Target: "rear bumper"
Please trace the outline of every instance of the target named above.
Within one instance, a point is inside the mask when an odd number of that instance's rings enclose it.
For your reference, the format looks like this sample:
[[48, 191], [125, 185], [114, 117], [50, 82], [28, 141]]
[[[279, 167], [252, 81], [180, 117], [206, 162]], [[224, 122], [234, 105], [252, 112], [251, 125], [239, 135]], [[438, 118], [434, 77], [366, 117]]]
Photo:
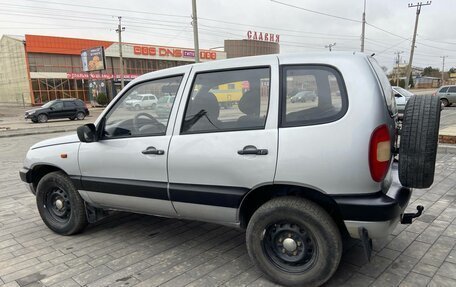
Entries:
[[380, 191], [372, 194], [352, 196], [334, 196], [333, 198], [339, 206], [341, 214], [348, 231], [352, 237], [359, 238], [359, 228], [362, 227], [367, 230], [371, 238], [385, 237], [392, 232], [400, 220], [409, 202], [411, 196], [412, 190], [401, 185], [398, 178], [397, 165], [393, 164], [392, 176], [393, 178], [391, 186], [386, 194]]

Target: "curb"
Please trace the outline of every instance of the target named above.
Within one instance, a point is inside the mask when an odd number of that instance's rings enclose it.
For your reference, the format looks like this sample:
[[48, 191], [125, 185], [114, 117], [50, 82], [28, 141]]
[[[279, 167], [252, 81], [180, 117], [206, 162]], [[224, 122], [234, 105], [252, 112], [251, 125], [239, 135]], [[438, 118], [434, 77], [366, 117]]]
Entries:
[[456, 154], [456, 145], [454, 144], [439, 144], [438, 147], [437, 153], [450, 154]]
[[0, 132], [0, 138], [18, 137], [22, 136], [37, 135], [44, 134], [48, 134], [64, 132], [72, 132], [72, 131], [76, 132], [76, 128], [72, 127], [74, 128], [69, 128], [44, 131], [42, 130], [34, 131], [30, 131], [20, 132], [20, 130], [16, 133], [17, 132], [6, 134], [1, 134]]

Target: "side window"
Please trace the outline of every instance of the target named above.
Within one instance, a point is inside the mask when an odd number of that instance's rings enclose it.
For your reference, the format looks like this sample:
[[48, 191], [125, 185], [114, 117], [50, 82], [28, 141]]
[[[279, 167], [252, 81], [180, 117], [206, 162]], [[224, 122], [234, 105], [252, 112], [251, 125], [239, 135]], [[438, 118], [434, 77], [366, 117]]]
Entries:
[[450, 88], [449, 86], [448, 93], [456, 93], [456, 86], [451, 86]]
[[306, 125], [310, 125], [334, 121], [342, 117], [346, 112], [348, 105], [348, 100], [342, 78], [339, 72], [332, 68], [324, 66], [285, 66], [282, 71], [281, 120], [281, 126], [286, 127]]
[[63, 103], [59, 101], [59, 102], [54, 103], [52, 106], [52, 108], [56, 110], [60, 110], [63, 109]]
[[448, 87], [444, 87], [440, 89], [439, 92], [440, 93], [444, 93], [448, 91]]
[[63, 106], [66, 108], [74, 108], [76, 106], [74, 102], [70, 101], [65, 101], [64, 103], [63, 101]]
[[270, 68], [253, 68], [249, 69], [210, 72], [197, 74], [193, 83], [192, 92], [188, 100], [183, 123], [181, 133], [221, 132], [226, 131], [257, 129], [263, 129], [265, 125], [269, 102]]
[[148, 109], [143, 111], [136, 103], [136, 99], [142, 98], [135, 95], [142, 94], [146, 91], [153, 91], [159, 97], [176, 96], [180, 84], [183, 76], [176, 76], [174, 77], [149, 81], [132, 87], [113, 107], [108, 113], [105, 118], [104, 138], [114, 138], [136, 136], [141, 136], [164, 135], [166, 131], [170, 113], [172, 108], [172, 104], [166, 109], [157, 114], [157, 110]]

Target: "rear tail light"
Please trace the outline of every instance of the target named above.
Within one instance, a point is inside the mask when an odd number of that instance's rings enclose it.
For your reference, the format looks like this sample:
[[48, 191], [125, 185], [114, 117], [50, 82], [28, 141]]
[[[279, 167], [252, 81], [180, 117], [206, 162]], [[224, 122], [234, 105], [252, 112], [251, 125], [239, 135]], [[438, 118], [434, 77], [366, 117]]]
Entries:
[[373, 180], [377, 182], [381, 182], [385, 177], [388, 171], [391, 157], [391, 140], [389, 130], [387, 125], [381, 125], [376, 128], [373, 132], [371, 136], [369, 150], [369, 166], [371, 175]]

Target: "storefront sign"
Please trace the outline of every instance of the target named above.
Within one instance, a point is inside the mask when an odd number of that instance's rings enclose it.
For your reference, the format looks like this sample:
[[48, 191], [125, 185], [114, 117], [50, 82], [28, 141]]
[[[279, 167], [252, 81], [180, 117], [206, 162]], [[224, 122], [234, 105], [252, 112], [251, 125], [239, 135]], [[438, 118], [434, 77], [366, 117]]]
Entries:
[[102, 47], [97, 47], [88, 49], [81, 52], [81, 59], [82, 63], [83, 71], [89, 72], [90, 71], [95, 71], [104, 70], [106, 69], [105, 60], [104, 47], [100, 46]]
[[247, 33], [247, 38], [250, 40], [255, 40], [259, 41], [272, 42], [279, 43], [280, 39], [280, 34], [266, 33], [254, 31], [250, 31], [250, 29]]
[[[178, 48], [157, 47], [151, 46], [144, 46], [134, 45], [133, 50], [135, 55], [152, 56], [156, 56], [174, 58], [194, 58], [195, 54], [194, 50], [186, 50]], [[202, 50], [200, 53], [200, 59], [213, 60], [217, 60], [217, 54], [215, 51]]]
[[[96, 80], [109, 79], [120, 79], [122, 75], [118, 74], [112, 74], [86, 73], [67, 73], [67, 79], [86, 79], [84, 80], [92, 79]], [[124, 79], [133, 79], [139, 76], [140, 75], [134, 74], [124, 74]]]

